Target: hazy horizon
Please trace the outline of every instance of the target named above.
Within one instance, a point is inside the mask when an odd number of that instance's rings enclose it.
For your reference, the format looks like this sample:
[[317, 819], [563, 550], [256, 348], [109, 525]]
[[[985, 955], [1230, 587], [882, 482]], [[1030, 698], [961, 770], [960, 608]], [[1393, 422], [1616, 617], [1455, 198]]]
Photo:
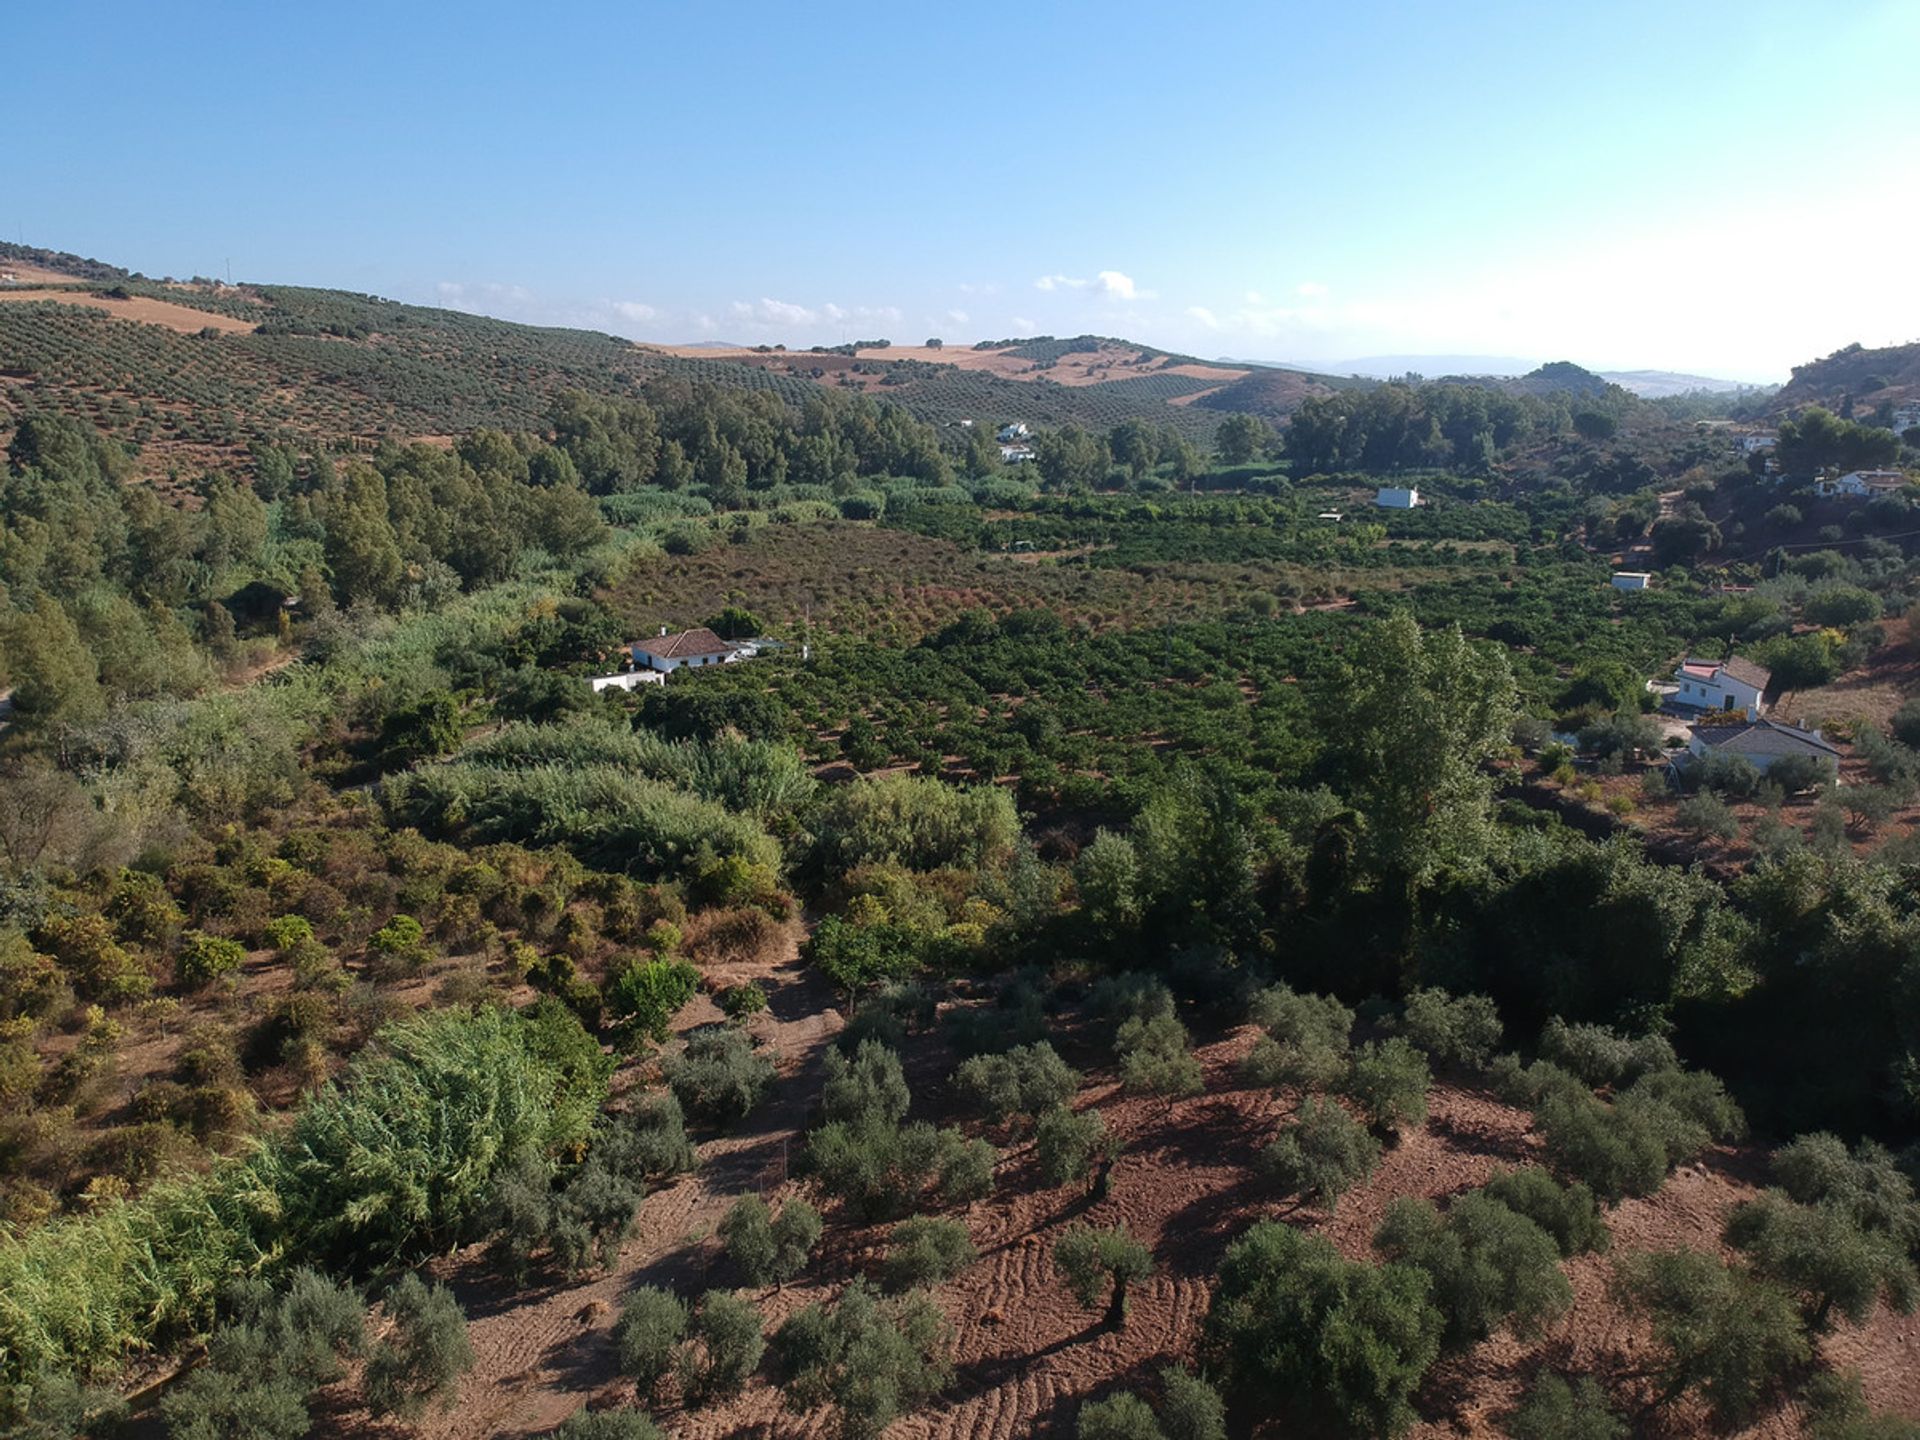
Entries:
[[[1862, 1], [1825, 6], [1630, 3], [1571, 15], [1502, 0], [1439, 13], [1230, 4], [1174, 19], [1158, 8], [988, 6], [963, 29], [912, 11], [857, 30], [770, 5], [700, 13], [575, 4], [539, 15], [479, 5], [460, 22], [351, 4], [310, 15], [105, 5], [81, 86], [66, 65], [23, 68], [14, 90], [35, 142], [0, 151], [0, 225], [7, 236], [144, 270], [347, 288], [536, 323], [590, 327], [645, 341], [807, 344], [1104, 333], [1198, 355], [1334, 368], [1353, 356], [1542, 356], [1601, 370], [1658, 369], [1754, 383], [1850, 343], [1897, 344], [1920, 337], [1920, 300], [1890, 281], [1881, 257], [1920, 214], [1896, 150], [1920, 119], [1904, 63], [1920, 46], [1920, 6]], [[11, 21], [19, 54], [50, 53], [68, 39], [61, 16], [36, 11]], [[1821, 84], [1845, 74], [1845, 105]], [[217, 58], [221, 84], [194, 78]]]

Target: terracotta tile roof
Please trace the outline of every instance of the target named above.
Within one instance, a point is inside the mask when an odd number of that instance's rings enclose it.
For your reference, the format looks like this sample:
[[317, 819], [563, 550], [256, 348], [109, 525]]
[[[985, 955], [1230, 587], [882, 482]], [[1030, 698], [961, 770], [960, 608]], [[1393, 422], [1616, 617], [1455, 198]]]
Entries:
[[1725, 662], [1722, 667], [1726, 674], [1735, 680], [1764, 691], [1771, 680], [1771, 673], [1768, 669], [1742, 657], [1733, 657]]
[[706, 655], [731, 653], [737, 647], [723, 640], [709, 628], [700, 627], [661, 637], [652, 637], [634, 642], [633, 648], [658, 658], [679, 659]]

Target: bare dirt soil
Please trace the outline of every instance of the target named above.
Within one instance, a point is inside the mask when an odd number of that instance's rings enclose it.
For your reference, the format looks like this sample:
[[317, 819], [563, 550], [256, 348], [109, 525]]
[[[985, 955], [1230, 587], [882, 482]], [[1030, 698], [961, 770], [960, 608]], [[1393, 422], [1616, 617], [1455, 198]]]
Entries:
[[142, 296], [125, 299], [113, 299], [94, 292], [0, 287], [0, 302], [50, 301], [100, 309], [118, 318], [158, 325], [181, 334], [196, 334], [211, 327], [225, 334], [250, 333], [256, 328], [254, 324], [231, 316]]
[[[1029, 1139], [1005, 1134], [995, 1195], [960, 1209], [980, 1258], [935, 1294], [953, 1325], [956, 1380], [936, 1406], [900, 1421], [888, 1434], [907, 1440], [990, 1440], [1069, 1435], [1083, 1400], [1148, 1379], [1163, 1364], [1190, 1356], [1204, 1322], [1213, 1276], [1228, 1245], [1254, 1219], [1277, 1218], [1326, 1233], [1348, 1256], [1368, 1256], [1371, 1236], [1394, 1196], [1442, 1198], [1538, 1156], [1529, 1116], [1467, 1086], [1436, 1085], [1427, 1124], [1387, 1153], [1375, 1178], [1327, 1214], [1277, 1199], [1257, 1178], [1252, 1162], [1295, 1102], [1238, 1084], [1234, 1067], [1254, 1036], [1243, 1028], [1202, 1045], [1207, 1092], [1177, 1103], [1127, 1095], [1098, 1072], [1076, 1103], [1098, 1109], [1126, 1146], [1106, 1198], [1095, 1203], [1078, 1185], [1048, 1190], [1037, 1181]], [[639, 1284], [675, 1285], [684, 1295], [733, 1282], [713, 1231], [736, 1197], [759, 1191], [776, 1204], [805, 1187], [789, 1177], [819, 1085], [822, 1054], [841, 1024], [830, 995], [789, 944], [759, 973], [771, 1002], [756, 1031], [779, 1052], [782, 1073], [771, 1098], [740, 1130], [702, 1143], [698, 1172], [650, 1195], [616, 1265], [584, 1282], [515, 1290], [491, 1274], [480, 1254], [465, 1251], [435, 1266], [467, 1306], [478, 1362], [454, 1411], [428, 1419], [420, 1433], [443, 1440], [542, 1434], [580, 1406], [631, 1402], [631, 1388], [616, 1372], [612, 1334], [623, 1297]], [[1544, 1336], [1524, 1343], [1505, 1333], [1437, 1365], [1419, 1397], [1419, 1440], [1500, 1434], [1500, 1420], [1541, 1368], [1599, 1374], [1633, 1407], [1651, 1398], [1649, 1337], [1608, 1298], [1609, 1256], [1585, 1256], [1568, 1264], [1576, 1298], [1572, 1312]], [[1679, 1244], [1714, 1250], [1727, 1212], [1764, 1180], [1763, 1158], [1756, 1149], [1719, 1149], [1675, 1174], [1658, 1196], [1613, 1209], [1614, 1254]], [[1157, 1270], [1135, 1293], [1125, 1331], [1111, 1332], [1062, 1290], [1048, 1258], [1055, 1238], [1074, 1221], [1125, 1225], [1152, 1248]], [[1875, 1406], [1920, 1416], [1920, 1321], [1879, 1311], [1865, 1327], [1842, 1329], [1823, 1344], [1833, 1362], [1861, 1369]], [[771, 1382], [761, 1377], [725, 1406], [682, 1411], [667, 1385], [655, 1417], [678, 1437], [816, 1437], [834, 1433], [829, 1413], [792, 1414]], [[854, 1227], [829, 1211], [828, 1234], [803, 1283], [754, 1294], [771, 1331], [797, 1309], [878, 1263], [887, 1227]], [[954, 1061], [940, 1043], [909, 1047], [916, 1111], [946, 1121], [939, 1083]], [[1638, 1435], [1676, 1437], [1706, 1433], [1706, 1416], [1684, 1406], [1635, 1417]], [[1791, 1407], [1738, 1434], [1784, 1440], [1804, 1433]], [[328, 1434], [384, 1434], [350, 1411], [335, 1409]], [[1061, 1043], [1084, 1066], [1098, 1053], [1068, 1033]], [[718, 1018], [704, 999], [682, 1018], [683, 1026]]]

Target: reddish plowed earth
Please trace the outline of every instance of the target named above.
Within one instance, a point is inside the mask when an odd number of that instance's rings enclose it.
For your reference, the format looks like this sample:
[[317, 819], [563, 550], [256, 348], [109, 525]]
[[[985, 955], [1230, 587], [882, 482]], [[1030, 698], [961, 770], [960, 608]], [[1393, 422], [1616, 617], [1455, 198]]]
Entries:
[[[1078, 1187], [1042, 1189], [1024, 1136], [1006, 1143], [994, 1197], [959, 1211], [980, 1253], [977, 1262], [935, 1295], [952, 1322], [955, 1381], [939, 1402], [888, 1431], [901, 1440], [1010, 1440], [1031, 1435], [1068, 1437], [1084, 1399], [1149, 1381], [1161, 1365], [1191, 1356], [1205, 1320], [1212, 1280], [1227, 1245], [1253, 1221], [1270, 1217], [1323, 1232], [1351, 1257], [1369, 1256], [1371, 1235], [1395, 1195], [1443, 1198], [1539, 1155], [1528, 1115], [1469, 1088], [1435, 1086], [1428, 1123], [1385, 1154], [1377, 1176], [1327, 1214], [1278, 1200], [1254, 1175], [1255, 1156], [1293, 1109], [1293, 1099], [1238, 1086], [1233, 1067], [1253, 1038], [1244, 1029], [1202, 1046], [1207, 1093], [1175, 1104], [1128, 1096], [1103, 1077], [1081, 1095], [1127, 1143], [1106, 1198], [1096, 1203]], [[611, 1333], [622, 1297], [638, 1284], [672, 1284], [688, 1294], [731, 1280], [710, 1234], [738, 1194], [785, 1189], [783, 1161], [795, 1152], [818, 1088], [821, 1053], [840, 1023], [826, 992], [789, 948], [764, 974], [772, 1002], [763, 1033], [783, 1052], [782, 1079], [773, 1097], [738, 1133], [703, 1143], [699, 1173], [647, 1197], [635, 1234], [611, 1272], [576, 1285], [515, 1291], [489, 1276], [477, 1256], [462, 1255], [442, 1266], [468, 1306], [479, 1363], [454, 1412], [430, 1419], [422, 1433], [451, 1440], [543, 1433], [586, 1401], [601, 1406], [633, 1398], [615, 1371]], [[1499, 1435], [1501, 1421], [1541, 1368], [1600, 1375], [1635, 1412], [1651, 1397], [1649, 1336], [1608, 1297], [1609, 1256], [1571, 1261], [1575, 1308], [1545, 1335], [1524, 1343], [1505, 1333], [1437, 1364], [1418, 1398], [1418, 1437]], [[1721, 1150], [1678, 1172], [1655, 1198], [1613, 1208], [1614, 1253], [1678, 1245], [1714, 1250], [1727, 1212], [1764, 1179], [1758, 1152]], [[1048, 1257], [1056, 1237], [1073, 1222], [1125, 1225], [1152, 1248], [1157, 1271], [1134, 1291], [1126, 1330], [1112, 1333], [1061, 1289]], [[1920, 1322], [1884, 1312], [1823, 1342], [1831, 1360], [1862, 1371], [1875, 1406], [1920, 1416]], [[760, 1377], [730, 1404], [685, 1412], [667, 1395], [655, 1414], [669, 1433], [684, 1437], [810, 1437], [834, 1434], [830, 1414], [787, 1412], [774, 1385]], [[887, 1227], [854, 1227], [830, 1212], [827, 1238], [804, 1283], [757, 1296], [770, 1332], [793, 1311], [876, 1264]], [[919, 1108], [939, 1117], [938, 1080], [953, 1064], [939, 1043], [915, 1041], [907, 1061]], [[1707, 1433], [1706, 1415], [1685, 1406], [1635, 1417], [1637, 1435], [1675, 1437]], [[1758, 1440], [1805, 1433], [1791, 1407], [1739, 1433]], [[340, 1415], [334, 1433], [351, 1433], [355, 1417]]]

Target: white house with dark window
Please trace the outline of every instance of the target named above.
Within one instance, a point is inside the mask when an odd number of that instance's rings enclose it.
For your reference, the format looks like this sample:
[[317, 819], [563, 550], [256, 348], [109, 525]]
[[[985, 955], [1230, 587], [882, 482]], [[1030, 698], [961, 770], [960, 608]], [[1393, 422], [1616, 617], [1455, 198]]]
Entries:
[[1023, 422], [1011, 422], [999, 428], [996, 439], [1002, 443], [1011, 443], [1029, 440], [1031, 433], [1029, 427]]
[[662, 627], [657, 637], [633, 642], [630, 648], [636, 666], [662, 672], [727, 663], [738, 658], [740, 648], [737, 644], [723, 640], [712, 630], [704, 627], [673, 633]]
[[1689, 658], [1682, 663], [1674, 677], [1677, 688], [1670, 698], [1676, 704], [1693, 709], [1740, 712], [1757, 719], [1765, 709], [1764, 693], [1771, 679], [1770, 670], [1740, 657], [1722, 661], [1714, 661]]
[[1003, 463], [1010, 464], [1026, 463], [1035, 460], [1035, 452], [1032, 446], [1025, 444], [1002, 444], [999, 448], [1000, 457]]
[[1417, 507], [1420, 502], [1418, 488], [1378, 487], [1374, 504], [1380, 508], [1409, 510]]
[[1611, 579], [1612, 588], [1622, 591], [1643, 591], [1650, 588], [1653, 576], [1650, 572], [1635, 572], [1621, 571], [1614, 573]]

